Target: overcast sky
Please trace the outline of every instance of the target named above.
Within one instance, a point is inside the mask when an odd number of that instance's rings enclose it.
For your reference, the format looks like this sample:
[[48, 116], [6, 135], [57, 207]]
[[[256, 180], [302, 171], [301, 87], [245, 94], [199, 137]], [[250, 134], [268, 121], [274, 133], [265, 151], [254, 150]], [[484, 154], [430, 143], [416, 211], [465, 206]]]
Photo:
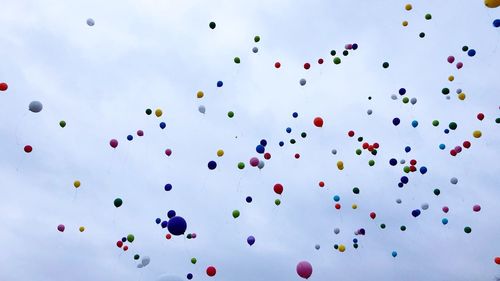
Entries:
[[[0, 93], [0, 280], [159, 280], [162, 275], [178, 276], [183, 281], [190, 272], [196, 280], [301, 280], [294, 270], [298, 261], [309, 260], [314, 270], [310, 280], [493, 280], [500, 275], [500, 266], [493, 262], [500, 253], [500, 164], [500, 136], [495, 119], [500, 117], [499, 51], [500, 33], [491, 23], [500, 16], [500, 9], [486, 9], [481, 0], [414, 1], [412, 11], [404, 10], [405, 1], [393, 0], [374, 1], [198, 0], [71, 0], [0, 0], [0, 82], [8, 82], [9, 90]], [[189, 233], [197, 233], [196, 240], [180, 236], [166, 241], [166, 230], [154, 223], [172, 209], [187, 220]], [[427, 166], [428, 174], [410, 173], [408, 185], [398, 188], [404, 165], [389, 166], [390, 159], [418, 160], [417, 167]], [[249, 166], [248, 159], [257, 155], [255, 148], [263, 138], [272, 157], [261, 170]], [[368, 142], [381, 144], [376, 157], [364, 150], [361, 156], [355, 155], [360, 135]], [[130, 233], [136, 236], [127, 253], [116, 247], [115, 242]], [[473, 145], [453, 158], [448, 151], [468, 139]], [[149, 266], [138, 270], [133, 254], [152, 257]], [[416, 105], [404, 104], [397, 91], [404, 87], [408, 98], [417, 98]], [[27, 109], [33, 99], [43, 102], [43, 111], [36, 114]], [[446, 61], [450, 54], [465, 65], [460, 71]], [[410, 213], [425, 203], [431, 206], [415, 219]], [[342, 57], [346, 43], [357, 43], [359, 48]], [[161, 118], [144, 114], [147, 108], [164, 110]], [[208, 265], [217, 267], [217, 275], [211, 279], [204, 273]], [[478, 51], [474, 58], [461, 51], [464, 44]], [[459, 127], [447, 135], [442, 132], [453, 120]], [[322, 129], [312, 125], [316, 115], [325, 119]], [[333, 48], [343, 61], [336, 66], [330, 53]], [[274, 183], [284, 184], [281, 197], [273, 192]], [[341, 210], [335, 210], [333, 196], [340, 195]], [[458, 87], [467, 95], [462, 102], [455, 93]], [[113, 199], [123, 198], [123, 207], [114, 208]], [[211, 172], [206, 164], [213, 159], [219, 165]], [[451, 90], [449, 101], [440, 91], [445, 86]], [[344, 244], [347, 250], [341, 254], [332, 245]], [[108, 145], [113, 137], [120, 142], [115, 150]], [[366, 236], [353, 235], [358, 228], [366, 228]], [[472, 138], [473, 130], [482, 130], [481, 139]], [[25, 144], [34, 147], [30, 155], [22, 151]], [[250, 247], [245, 239], [255, 235], [256, 243]], [[336, 163], [343, 160], [346, 169], [338, 171]], [[399, 127], [391, 124], [394, 117], [402, 119]], [[234, 220], [231, 214], [236, 208], [242, 215]], [[471, 211], [475, 204], [482, 205], [480, 213]], [[198, 113], [198, 105], [206, 106], [206, 114]], [[206, 94], [201, 100], [195, 97], [200, 89]], [[482, 122], [475, 117], [480, 111], [486, 116]], [[174, 185], [170, 192], [163, 191], [166, 183]], [[352, 239], [359, 239], [359, 248], [354, 250]], [[95, 26], [86, 25], [87, 18], [94, 18]], [[236, 168], [239, 161], [246, 163], [245, 170]], [[81, 188], [73, 188], [74, 180], [81, 180]], [[63, 233], [56, 231], [59, 224], [67, 226]], [[225, 151], [224, 157], [216, 157], [218, 148]], [[465, 225], [473, 228], [470, 234], [463, 233]], [[355, 138], [347, 137], [348, 130], [355, 130]], [[360, 187], [360, 195], [353, 194], [352, 187]], [[447, 215], [440, 210], [445, 205], [451, 209]], [[208, 25], [212, 20], [218, 25], [213, 31]], [[309, 71], [302, 68], [305, 62], [312, 63]], [[169, 158], [163, 152], [169, 147], [173, 153]], [[433, 119], [441, 121], [437, 128], [431, 125]], [[377, 212], [376, 220], [370, 219], [369, 212]], [[227, 117], [228, 110], [236, 113], [233, 119]], [[136, 135], [138, 129], [145, 131], [143, 138]], [[254, 35], [260, 35], [262, 41], [254, 43]], [[233, 62], [235, 55], [241, 58], [240, 65]], [[388, 69], [381, 68], [384, 61], [391, 63]], [[67, 122], [65, 129], [59, 126], [60, 119]], [[440, 222], [445, 216], [450, 222], [445, 226]], [[252, 196], [253, 203], [245, 203], [246, 196]], [[301, 78], [308, 80], [305, 86], [298, 84]], [[417, 128], [410, 126], [413, 120], [420, 122]], [[435, 188], [442, 190], [439, 196], [432, 194]], [[424, 20], [427, 13], [432, 13], [432, 20]], [[281, 63], [281, 69], [273, 68], [276, 61]], [[165, 121], [165, 131], [158, 125]], [[449, 183], [456, 176], [458, 184]]]

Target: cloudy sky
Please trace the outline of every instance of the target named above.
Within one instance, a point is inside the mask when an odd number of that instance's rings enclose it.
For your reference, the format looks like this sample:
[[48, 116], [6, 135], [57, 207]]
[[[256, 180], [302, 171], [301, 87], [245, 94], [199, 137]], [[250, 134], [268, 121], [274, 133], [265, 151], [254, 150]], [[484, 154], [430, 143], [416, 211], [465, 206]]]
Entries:
[[[500, 91], [498, 76], [500, 33], [492, 25], [500, 10], [485, 8], [481, 0], [414, 1], [411, 12], [404, 9], [406, 2], [397, 0], [321, 1], [256, 0], [252, 1], [152, 0], [69, 1], [0, 0], [0, 82], [9, 83], [9, 90], [0, 93], [0, 280], [129, 280], [154, 281], [167, 274], [185, 280], [188, 272], [197, 280], [299, 280], [294, 268], [300, 260], [309, 260], [314, 269], [311, 280], [492, 280], [500, 274], [500, 266], [493, 261], [500, 253], [500, 164], [500, 136], [495, 119], [499, 117]], [[167, 210], [174, 210], [188, 221], [188, 232], [197, 234], [196, 240], [181, 237], [165, 240], [166, 230], [154, 223], [156, 218], [166, 219]], [[389, 166], [390, 159], [418, 160], [417, 166], [427, 166], [428, 174], [412, 173], [405, 188], [397, 188], [404, 165]], [[261, 170], [249, 166], [248, 159], [257, 155], [255, 148], [263, 138], [272, 157]], [[360, 135], [368, 142], [381, 144], [377, 155], [355, 155]], [[132, 232], [136, 238], [126, 253], [115, 246], [116, 241]], [[415, 105], [390, 98], [401, 88], [407, 89], [406, 96], [418, 99]], [[468, 139], [473, 145], [453, 158], [448, 151]], [[138, 270], [133, 254], [152, 257], [148, 267]], [[43, 111], [36, 114], [27, 109], [33, 99], [43, 102]], [[346, 43], [357, 43], [360, 47], [346, 56], [340, 55]], [[465, 64], [460, 71], [445, 60], [451, 55]], [[416, 219], [410, 213], [424, 203], [431, 205]], [[164, 110], [161, 118], [145, 114], [146, 108]], [[315, 128], [311, 122], [317, 115], [325, 119], [323, 128]], [[217, 267], [217, 275], [211, 279], [204, 273], [208, 265]], [[332, 64], [332, 48], [343, 58], [340, 65]], [[272, 191], [275, 183], [283, 183], [284, 191], [280, 197]], [[459, 127], [448, 135], [442, 132], [453, 120]], [[465, 45], [478, 51], [472, 58], [460, 49]], [[340, 195], [341, 210], [334, 209], [333, 195]], [[463, 102], [454, 94], [458, 87], [467, 95]], [[218, 168], [210, 172], [206, 163], [217, 160]], [[252, 248], [245, 242], [248, 235], [257, 237]], [[445, 86], [451, 89], [450, 100], [440, 93]], [[123, 207], [114, 208], [113, 199], [123, 198]], [[354, 236], [355, 229], [366, 228], [366, 236]], [[119, 140], [117, 150], [108, 146], [111, 138]], [[343, 244], [348, 248], [341, 254], [332, 245]], [[335, 163], [342, 159], [346, 168], [339, 172]], [[472, 138], [473, 130], [482, 130], [481, 139]], [[32, 145], [33, 153], [24, 154], [23, 146]], [[242, 214], [235, 220], [230, 213], [237, 208]], [[359, 249], [353, 249], [352, 238], [359, 238]], [[477, 214], [471, 210], [476, 203], [483, 207]], [[64, 234], [56, 231], [59, 224], [67, 226]], [[402, 119], [398, 127], [391, 125], [394, 117]], [[475, 118], [480, 111], [487, 117], [481, 122]], [[245, 170], [236, 168], [239, 161], [247, 163]], [[206, 94], [202, 100], [195, 97], [200, 89]], [[82, 181], [79, 190], [72, 187], [75, 180]], [[166, 183], [174, 185], [170, 192], [163, 191]], [[353, 195], [352, 187], [360, 187], [360, 195]], [[197, 112], [200, 105], [206, 106], [206, 114]], [[210, 21], [218, 23], [214, 31], [208, 27]], [[435, 118], [441, 122], [437, 128], [430, 125]], [[348, 130], [356, 131], [355, 139], [347, 136]], [[68, 122], [65, 128], [58, 127], [60, 119]], [[226, 152], [220, 159], [216, 154], [218, 148]], [[459, 178], [458, 185], [450, 184], [451, 177]], [[369, 212], [377, 212], [376, 220], [369, 219]], [[451, 209], [447, 215], [440, 210], [445, 205]], [[88, 18], [95, 19], [92, 28], [86, 24]], [[169, 158], [163, 152], [169, 147], [173, 152]], [[445, 216], [450, 222], [445, 227], [440, 222]], [[465, 225], [472, 228], [470, 235], [463, 232]], [[311, 63], [311, 69], [304, 71], [303, 63]], [[254, 197], [251, 205], [244, 201], [247, 196]], [[226, 117], [229, 110], [236, 114], [233, 119]], [[143, 138], [136, 135], [138, 129], [145, 131]], [[254, 43], [254, 35], [260, 35], [262, 41]], [[235, 55], [241, 58], [240, 65], [233, 62]], [[391, 63], [388, 69], [381, 68], [384, 61]], [[298, 85], [301, 78], [308, 80], [305, 86]], [[435, 187], [441, 190], [440, 197], [433, 194]], [[274, 62], [281, 62], [281, 69], [274, 69]], [[429, 22], [424, 19], [426, 13], [433, 14]], [[417, 128], [410, 126], [413, 120], [420, 122]], [[404, 19], [410, 23], [405, 29], [401, 24]], [[157, 124], [166, 122], [165, 131]], [[405, 154], [405, 145], [413, 149]]]

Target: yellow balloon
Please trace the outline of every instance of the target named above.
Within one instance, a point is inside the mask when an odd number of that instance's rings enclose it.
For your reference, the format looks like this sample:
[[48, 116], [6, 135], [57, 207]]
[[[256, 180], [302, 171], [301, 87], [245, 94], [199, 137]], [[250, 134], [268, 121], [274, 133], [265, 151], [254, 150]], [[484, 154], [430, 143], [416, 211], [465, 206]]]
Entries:
[[197, 94], [197, 98], [203, 98], [204, 94], [204, 92], [202, 91], [198, 91]]
[[217, 152], [217, 156], [220, 157], [222, 157], [224, 155], [224, 151], [221, 149], [220, 148]]
[[343, 170], [344, 169], [344, 165], [342, 161], [338, 161], [337, 164], [337, 166], [339, 170]]
[[357, 204], [352, 204], [352, 209], [357, 209]]
[[402, 24], [404, 27], [408, 26], [408, 21], [403, 21]]
[[482, 136], [482, 132], [478, 130], [476, 130], [473, 132], [473, 136], [476, 138], [480, 138]]
[[463, 93], [458, 94], [458, 98], [461, 100], [465, 100], [466, 96], [465, 93], [461, 92]]
[[86, 231], [85, 230], [85, 228], [86, 227], [83, 226], [79, 227], [79, 231], [82, 232]]
[[162, 115], [162, 110], [161, 109], [157, 109], [155, 110], [155, 114], [157, 117], [161, 117]]
[[448, 78], [448, 80], [451, 81], [449, 82], [454, 81], [454, 76], [452, 75], [451, 74]]
[[405, 10], [409, 11], [412, 10], [412, 5], [410, 4], [406, 4], [405, 6]]
[[340, 244], [338, 248], [338, 249], [340, 252], [344, 252], [346, 248], [345, 249], [345, 245], [341, 244]]
[[500, 6], [500, 0], [485, 0], [484, 3], [486, 7], [491, 8], [496, 8]]
[[74, 186], [75, 188], [79, 188], [81, 184], [82, 183], [78, 180], [74, 181]]

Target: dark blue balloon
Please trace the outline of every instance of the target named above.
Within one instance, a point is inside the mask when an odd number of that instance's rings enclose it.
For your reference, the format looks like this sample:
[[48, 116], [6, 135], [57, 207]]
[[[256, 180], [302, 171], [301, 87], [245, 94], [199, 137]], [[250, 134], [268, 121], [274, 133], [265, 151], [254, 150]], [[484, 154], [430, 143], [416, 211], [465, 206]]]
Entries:
[[353, 241], [353, 243], [358, 243], [358, 239], [356, 238], [354, 238]]
[[166, 184], [164, 188], [166, 192], [167, 191], [170, 191], [172, 189], [172, 185], [168, 183], [169, 184]]
[[286, 127], [286, 131], [287, 133], [291, 133], [292, 130], [289, 126], [287, 129]]
[[170, 218], [172, 218], [176, 216], [176, 212], [173, 210], [169, 210], [167, 213], [167, 217]]
[[358, 233], [362, 235], [365, 235], [365, 230], [366, 229], [362, 228], [360, 229], [359, 229]]
[[263, 138], [260, 142], [261, 145], [265, 147], [267, 145], [267, 141], [264, 139]]
[[422, 212], [418, 209], [416, 209], [412, 211], [412, 216], [414, 217], [418, 217], [421, 213]]
[[121, 241], [124, 242], [128, 241], [127, 240], [127, 238], [126, 237], [122, 237]]
[[445, 129], [444, 132], [446, 134], [447, 134], [451, 131], [449, 129]]
[[261, 154], [265, 152], [265, 147], [262, 145], [257, 145], [256, 150], [257, 153]]
[[495, 19], [493, 22], [493, 26], [497, 28], [500, 27], [500, 19]]
[[222, 87], [223, 86], [223, 82], [222, 81], [218, 81], [217, 83], [217, 87]]
[[284, 142], [282, 141], [280, 141], [279, 144], [280, 147], [283, 147], [284, 146]]
[[406, 146], [405, 148], [405, 152], [407, 152], [407, 153], [411, 151], [411, 147], [410, 146]]
[[396, 126], [400, 124], [400, 119], [396, 117], [397, 118], [394, 118], [392, 122], [394, 126]]
[[208, 164], [208, 168], [211, 170], [213, 170], [217, 167], [217, 163], [214, 161], [210, 161]]
[[165, 122], [161, 122], [159, 125], [161, 129], [165, 129], [166, 125], [166, 123]]
[[193, 278], [193, 274], [192, 273], [188, 273], [187, 275], [187, 279], [190, 280]]
[[187, 224], [183, 217], [178, 216], [174, 216], [176, 217], [171, 218], [168, 223], [168, 230], [172, 235], [176, 235], [176, 236], [184, 234], [187, 228]]
[[352, 50], [356, 50], [358, 48], [358, 44], [354, 43], [353, 45], [352, 43]]
[[409, 182], [409, 178], [405, 176], [403, 176], [402, 178], [401, 176], [401, 181], [403, 184], [407, 184]]
[[160, 218], [156, 218], [155, 222], [157, 223], [155, 224], [160, 224], [161, 223], [161, 219]]
[[401, 188], [405, 185], [401, 182], [399, 182], [398, 185], [399, 188]]
[[133, 136], [132, 135], [128, 135], [127, 138], [127, 140], [132, 141], [133, 140]]
[[167, 221], [163, 221], [162, 223], [161, 221], [161, 226], [162, 228], [166, 228], [168, 226], [168, 222]]
[[297, 118], [298, 117], [298, 113], [296, 112], [295, 112], [292, 114], [293, 118]]
[[399, 91], [400, 96], [401, 95], [405, 95], [406, 93], [406, 89], [404, 88], [400, 88]]
[[247, 243], [251, 246], [255, 243], [255, 239], [254, 236], [249, 236], [247, 239]]
[[390, 159], [389, 163], [392, 167], [393, 166], [397, 165], [398, 161], [394, 158], [393, 158], [391, 159]]
[[468, 51], [468, 55], [471, 57], [475, 56], [476, 55], [476, 51], [473, 49], [469, 49]]
[[253, 197], [247, 196], [246, 198], [246, 202], [249, 203], [251, 203], [253, 199], [251, 198]]
[[421, 174], [425, 174], [427, 172], [427, 168], [425, 166], [421, 166], [423, 167], [420, 167], [420, 172]]
[[416, 128], [418, 125], [418, 121], [417, 120], [413, 120], [411, 124], [412, 124], [412, 127]]

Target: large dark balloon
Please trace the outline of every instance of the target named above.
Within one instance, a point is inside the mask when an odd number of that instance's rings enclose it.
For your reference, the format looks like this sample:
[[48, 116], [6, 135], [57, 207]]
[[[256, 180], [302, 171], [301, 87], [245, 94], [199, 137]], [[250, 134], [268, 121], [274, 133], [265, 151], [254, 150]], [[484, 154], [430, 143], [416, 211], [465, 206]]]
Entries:
[[183, 217], [177, 216], [175, 216], [168, 221], [168, 230], [172, 235], [176, 235], [176, 236], [184, 234], [187, 228], [187, 224]]

